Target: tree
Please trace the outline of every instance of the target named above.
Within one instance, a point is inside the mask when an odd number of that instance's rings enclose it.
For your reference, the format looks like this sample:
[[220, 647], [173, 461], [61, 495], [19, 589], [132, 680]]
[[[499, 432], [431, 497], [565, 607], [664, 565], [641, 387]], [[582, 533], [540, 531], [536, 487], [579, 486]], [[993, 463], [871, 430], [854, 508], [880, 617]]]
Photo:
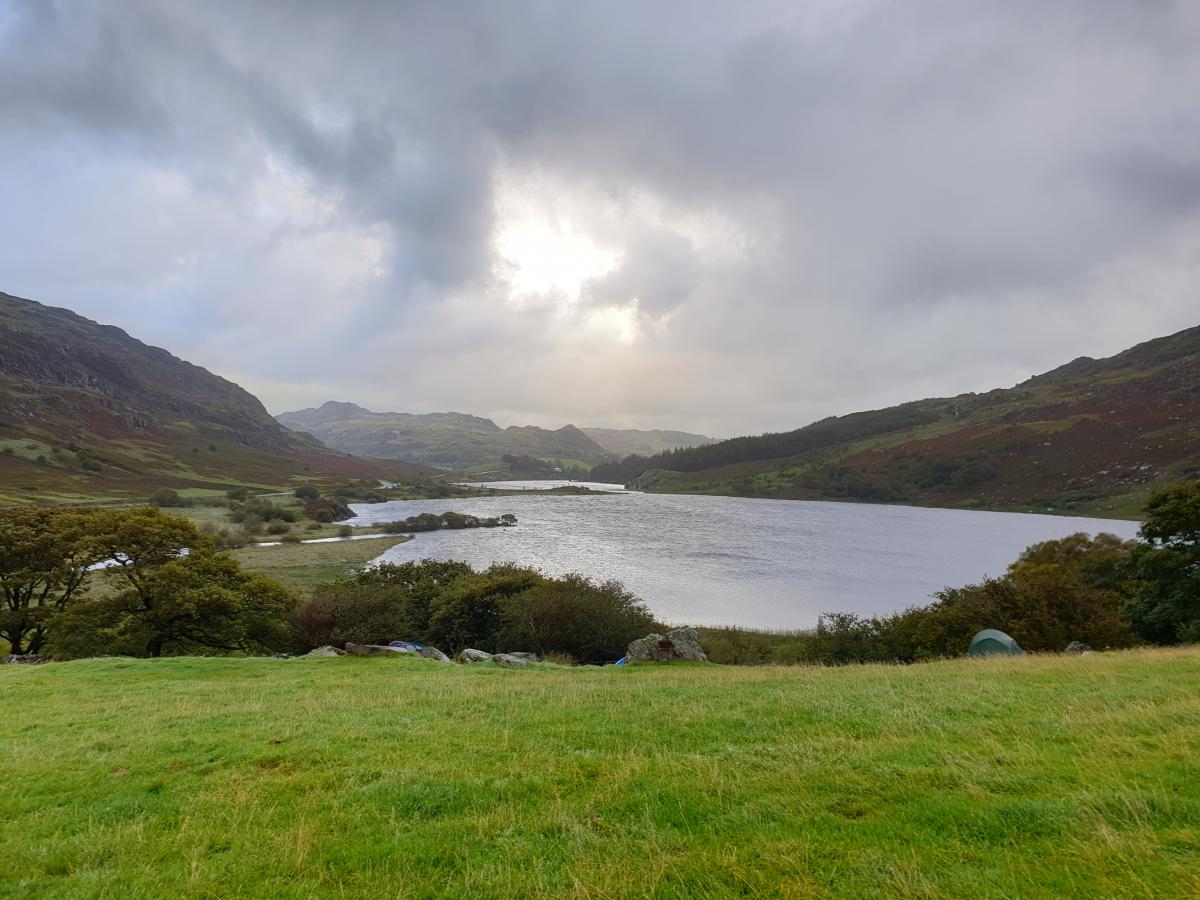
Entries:
[[88, 568], [105, 557], [89, 538], [89, 525], [94, 516], [85, 510], [15, 508], [0, 511], [0, 596], [4, 600], [0, 614], [0, 635], [9, 643], [11, 654], [38, 653], [46, 642], [49, 619], [86, 593]]
[[263, 576], [243, 572], [235, 559], [218, 553], [205, 541], [185, 555], [149, 569], [120, 594], [77, 607], [58, 623], [67, 634], [54, 645], [66, 655], [88, 655], [87, 636], [98, 632], [125, 652], [153, 657], [199, 650], [270, 652], [290, 646], [289, 618], [296, 600], [280, 585]]
[[1145, 521], [1140, 531], [1141, 543], [1133, 553], [1131, 568], [1135, 581], [1133, 595], [1126, 607], [1136, 631], [1147, 640], [1164, 644], [1200, 640], [1200, 481], [1170, 486], [1156, 491], [1148, 502]]

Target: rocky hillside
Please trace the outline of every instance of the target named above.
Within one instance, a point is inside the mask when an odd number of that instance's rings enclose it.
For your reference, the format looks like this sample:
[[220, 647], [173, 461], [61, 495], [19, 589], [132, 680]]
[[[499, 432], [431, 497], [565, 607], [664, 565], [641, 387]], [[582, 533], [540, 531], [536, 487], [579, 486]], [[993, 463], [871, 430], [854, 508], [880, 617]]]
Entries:
[[593, 478], [624, 482], [652, 490], [806, 499], [827, 499], [1134, 516], [1152, 486], [1173, 480], [1200, 478], [1200, 326], [1132, 347], [1106, 360], [1084, 357], [1011, 388], [918, 401], [890, 408], [830, 418], [790, 432], [733, 439], [694, 449], [631, 457], [593, 469]]
[[310, 433], [328, 446], [347, 453], [407, 461], [435, 466], [461, 468], [500, 461], [505, 455], [547, 459], [577, 460], [589, 465], [613, 458], [613, 454], [573, 425], [553, 430], [530, 426], [513, 426], [501, 428], [489, 419], [455, 412], [424, 414], [373, 412], [352, 403], [330, 401], [317, 408], [284, 413], [277, 419], [289, 428]]
[[0, 293], [0, 502], [109, 493], [139, 494], [147, 485], [185, 487], [235, 482], [281, 484], [293, 476], [316, 474], [400, 477], [397, 466], [348, 458], [278, 424], [255, 397], [237, 385], [155, 347], [148, 346], [115, 327], [99, 324], [66, 310]]

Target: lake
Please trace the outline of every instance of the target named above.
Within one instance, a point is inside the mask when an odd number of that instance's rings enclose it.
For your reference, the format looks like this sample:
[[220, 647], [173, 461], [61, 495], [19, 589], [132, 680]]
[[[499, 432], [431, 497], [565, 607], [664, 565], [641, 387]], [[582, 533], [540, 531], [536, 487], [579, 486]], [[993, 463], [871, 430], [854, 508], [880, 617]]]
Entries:
[[512, 496], [355, 504], [356, 526], [401, 519], [420, 513], [454, 511], [486, 517], [511, 512], [519, 518], [517, 527], [428, 532], [389, 550], [379, 560], [397, 562], [428, 557], [464, 560], [476, 566], [509, 561], [538, 567], [550, 575], [576, 571], [600, 578], [617, 578], [643, 598], [660, 619], [673, 623], [740, 625], [767, 628], [800, 628], [814, 625], [819, 614], [830, 610], [880, 615], [927, 602], [932, 592], [1001, 574], [1028, 544], [1081, 531], [1135, 536], [1139, 523], [1126, 521], [893, 506], [622, 492], [595, 496]]

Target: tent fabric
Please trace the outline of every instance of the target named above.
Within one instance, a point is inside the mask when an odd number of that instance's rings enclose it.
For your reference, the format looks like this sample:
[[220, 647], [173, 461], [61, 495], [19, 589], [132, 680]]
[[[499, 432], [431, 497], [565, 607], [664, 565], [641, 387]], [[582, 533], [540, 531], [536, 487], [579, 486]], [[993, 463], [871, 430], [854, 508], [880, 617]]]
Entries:
[[1012, 637], [1001, 631], [994, 629], [986, 629], [979, 632], [971, 639], [967, 654], [971, 656], [1012, 655], [1023, 655], [1023, 651]]

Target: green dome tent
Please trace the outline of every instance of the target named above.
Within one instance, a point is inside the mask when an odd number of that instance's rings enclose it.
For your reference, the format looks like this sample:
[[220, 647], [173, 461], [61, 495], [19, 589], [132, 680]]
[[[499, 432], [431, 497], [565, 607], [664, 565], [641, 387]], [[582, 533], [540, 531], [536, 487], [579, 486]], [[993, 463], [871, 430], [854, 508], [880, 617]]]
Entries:
[[994, 629], [986, 629], [975, 634], [971, 641], [967, 652], [968, 656], [979, 657], [997, 655], [1007, 655], [1012, 656], [1023, 655], [1023, 651], [1012, 637], [1001, 631]]

